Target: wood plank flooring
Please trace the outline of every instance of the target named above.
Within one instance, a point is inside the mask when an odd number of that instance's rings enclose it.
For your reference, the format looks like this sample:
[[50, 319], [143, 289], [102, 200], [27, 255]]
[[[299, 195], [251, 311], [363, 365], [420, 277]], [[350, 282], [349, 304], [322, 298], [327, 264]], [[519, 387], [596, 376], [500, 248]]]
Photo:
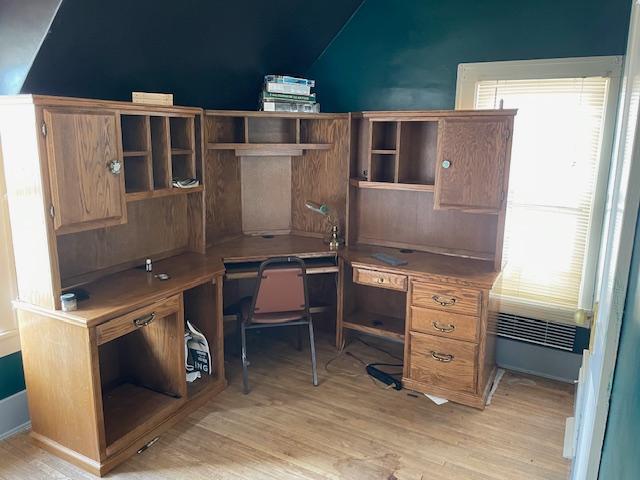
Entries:
[[[278, 340], [272, 336], [252, 333], [249, 349], [251, 394], [242, 395], [239, 361], [231, 356], [228, 364], [230, 388], [170, 430], [151, 448], [120, 466], [106, 477], [116, 479], [279, 479], [428, 480], [480, 479], [484, 480], [567, 479], [569, 464], [562, 457], [564, 418], [572, 414], [573, 386], [508, 372], [503, 378], [490, 406], [483, 412], [450, 403], [438, 406], [425, 397], [382, 388], [365, 375], [360, 360], [394, 363], [395, 359], [356, 340], [344, 350], [355, 355], [343, 354], [338, 357], [327, 336], [318, 340], [320, 386], [312, 387], [307, 346], [298, 352], [290, 341]], [[85, 479], [94, 477], [40, 449], [23, 433], [0, 443], [0, 479]], [[391, 350], [390, 344], [375, 344]]]

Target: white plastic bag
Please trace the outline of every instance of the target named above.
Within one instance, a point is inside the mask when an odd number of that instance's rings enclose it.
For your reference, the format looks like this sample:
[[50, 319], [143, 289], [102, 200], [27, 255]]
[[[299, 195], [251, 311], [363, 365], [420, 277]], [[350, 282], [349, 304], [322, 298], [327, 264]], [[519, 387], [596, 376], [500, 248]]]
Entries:
[[186, 321], [187, 328], [185, 332], [185, 362], [186, 378], [188, 382], [192, 382], [201, 377], [202, 374], [207, 375], [213, 375], [213, 365], [211, 359], [211, 353], [209, 345], [205, 336], [188, 321]]

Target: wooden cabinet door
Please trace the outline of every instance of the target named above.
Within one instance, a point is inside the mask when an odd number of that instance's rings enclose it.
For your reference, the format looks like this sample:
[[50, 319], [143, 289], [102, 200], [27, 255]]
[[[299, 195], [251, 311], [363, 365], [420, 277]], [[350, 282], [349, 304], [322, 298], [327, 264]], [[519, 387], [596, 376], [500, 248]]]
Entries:
[[126, 202], [124, 193], [124, 174], [122, 168], [122, 149], [120, 135], [119, 120], [115, 112], [101, 111], [84, 111], [69, 109], [45, 109], [44, 116], [54, 222], [54, 227], [60, 234], [117, 224], [126, 223]]
[[477, 212], [496, 212], [500, 210], [506, 195], [507, 155], [510, 133], [510, 124], [508, 120], [487, 117], [481, 118], [447, 119], [442, 121], [439, 139], [438, 157], [436, 169], [434, 209], [456, 209]]

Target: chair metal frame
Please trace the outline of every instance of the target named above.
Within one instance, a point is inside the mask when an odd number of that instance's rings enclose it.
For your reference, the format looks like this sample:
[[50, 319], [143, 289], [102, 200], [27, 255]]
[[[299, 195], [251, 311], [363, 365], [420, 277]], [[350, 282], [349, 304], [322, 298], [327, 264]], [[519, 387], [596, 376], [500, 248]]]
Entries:
[[[274, 257], [264, 261], [260, 265], [256, 285], [247, 318], [243, 318], [242, 311], [238, 316], [238, 329], [240, 333], [241, 353], [241, 357], [243, 372], [243, 390], [245, 394], [249, 393], [248, 369], [249, 363], [247, 359], [246, 334], [246, 330], [256, 330], [266, 328], [297, 326], [301, 326], [308, 325], [311, 355], [312, 373], [313, 386], [318, 386], [317, 363], [314, 336], [313, 323], [309, 308], [309, 301], [307, 280], [306, 265], [301, 258], [293, 256], [287, 257]], [[297, 265], [301, 270], [304, 294], [304, 300], [303, 319], [273, 323], [253, 323], [256, 302], [260, 291], [261, 284], [265, 271], [276, 268], [291, 265]]]

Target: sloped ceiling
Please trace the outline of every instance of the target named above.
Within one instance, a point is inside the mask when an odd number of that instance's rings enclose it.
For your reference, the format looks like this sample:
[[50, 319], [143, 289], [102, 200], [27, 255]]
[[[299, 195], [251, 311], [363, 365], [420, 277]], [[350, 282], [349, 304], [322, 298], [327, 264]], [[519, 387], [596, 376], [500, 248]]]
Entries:
[[39, 0], [35, 1], [15, 0], [0, 0], [0, 95], [7, 95], [19, 93], [28, 72], [51, 23], [62, 0]]
[[213, 108], [255, 109], [263, 75], [270, 73], [303, 75], [360, 5], [363, 0], [333, 0], [311, 1], [287, 0], [237, 0], [233, 1], [211, 0], [109, 0], [64, 0], [22, 88], [22, 92], [44, 94], [120, 100], [130, 100], [132, 91], [173, 92], [175, 104]]

